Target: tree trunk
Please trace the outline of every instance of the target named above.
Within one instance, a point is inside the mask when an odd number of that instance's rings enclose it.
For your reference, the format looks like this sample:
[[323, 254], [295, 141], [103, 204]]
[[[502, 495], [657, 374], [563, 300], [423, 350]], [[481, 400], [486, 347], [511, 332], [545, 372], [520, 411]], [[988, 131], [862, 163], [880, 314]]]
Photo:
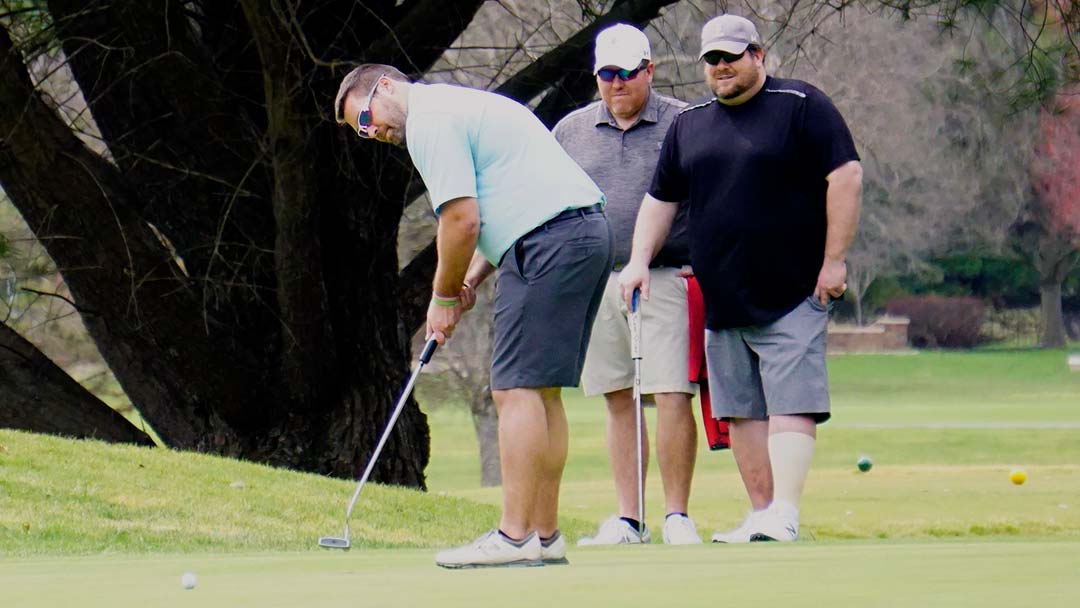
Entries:
[[501, 464], [499, 452], [498, 421], [497, 411], [489, 387], [484, 387], [483, 391], [474, 398], [470, 406], [474, 428], [479, 445], [481, 472], [481, 487], [491, 487], [501, 485]]
[[155, 445], [152, 439], [121, 415], [84, 388], [51, 361], [32, 344], [4, 324], [0, 324], [0, 423], [0, 427], [86, 439], [151, 446]]
[[1070, 241], [1059, 234], [1044, 234], [1038, 239], [1035, 265], [1040, 278], [1040, 308], [1042, 327], [1040, 346], [1044, 348], [1063, 348], [1067, 342], [1062, 305], [1062, 286], [1065, 279], [1080, 259], [1080, 253], [1075, 249]]
[[1062, 303], [1062, 283], [1040, 283], [1040, 308], [1042, 324], [1042, 330], [1040, 344], [1042, 348], [1059, 348], [1067, 345]]

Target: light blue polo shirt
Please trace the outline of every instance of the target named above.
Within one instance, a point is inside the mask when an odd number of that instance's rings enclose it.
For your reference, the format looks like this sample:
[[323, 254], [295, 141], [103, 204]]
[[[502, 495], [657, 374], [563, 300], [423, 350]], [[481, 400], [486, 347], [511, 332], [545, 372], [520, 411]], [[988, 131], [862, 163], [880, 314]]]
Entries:
[[444, 84], [417, 84], [410, 87], [406, 125], [406, 147], [428, 190], [436, 213], [445, 202], [462, 197], [475, 197], [478, 201], [481, 225], [477, 249], [495, 266], [517, 239], [567, 209], [591, 206], [605, 200], [599, 188], [559, 145], [553, 136], [529, 109], [506, 97], [490, 92]]

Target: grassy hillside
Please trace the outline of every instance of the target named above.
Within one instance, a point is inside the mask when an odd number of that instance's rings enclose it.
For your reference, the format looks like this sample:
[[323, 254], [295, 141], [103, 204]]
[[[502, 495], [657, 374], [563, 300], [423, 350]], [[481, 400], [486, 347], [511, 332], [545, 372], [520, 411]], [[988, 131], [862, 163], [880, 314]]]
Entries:
[[[315, 549], [318, 536], [342, 534], [344, 510], [356, 484], [211, 456], [167, 450], [118, 446], [0, 430], [0, 555], [66, 555], [105, 552], [225, 552]], [[369, 484], [364, 490], [352, 517], [353, 543], [361, 547], [434, 547], [459, 542], [497, 522], [495, 508], [448, 496]]]

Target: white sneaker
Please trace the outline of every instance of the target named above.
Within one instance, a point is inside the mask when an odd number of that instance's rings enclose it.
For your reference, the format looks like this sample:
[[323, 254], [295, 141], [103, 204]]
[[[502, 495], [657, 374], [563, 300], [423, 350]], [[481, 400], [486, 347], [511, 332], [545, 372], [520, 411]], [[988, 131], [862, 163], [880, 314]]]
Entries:
[[492, 529], [468, 545], [439, 552], [436, 556], [436, 565], [451, 569], [492, 567], [542, 566], [541, 545], [538, 535], [534, 531], [519, 544], [511, 542], [496, 529]]
[[545, 541], [541, 541], [541, 559], [545, 565], [562, 565], [569, 564], [566, 554], [567, 547], [565, 539], [560, 531], [556, 530], [552, 537]]
[[647, 526], [643, 526], [645, 531], [639, 536], [638, 531], [628, 523], [615, 515], [613, 515], [602, 523], [596, 535], [592, 537], [583, 537], [576, 543], [580, 546], [635, 544], [648, 543], [652, 540]]
[[694, 521], [687, 516], [676, 514], [666, 517], [662, 531], [662, 537], [665, 544], [678, 545], [701, 544], [702, 540], [696, 529]]
[[785, 502], [774, 502], [769, 508], [764, 511], [764, 516], [757, 522], [757, 528], [751, 536], [751, 541], [770, 541], [789, 542], [797, 540], [799, 531], [798, 510], [795, 506]]
[[764, 516], [766, 510], [755, 511], [751, 510], [742, 523], [735, 529], [724, 532], [718, 532], [713, 534], [711, 538], [711, 542], [718, 543], [735, 544], [751, 542], [751, 538], [758, 530], [758, 521]]

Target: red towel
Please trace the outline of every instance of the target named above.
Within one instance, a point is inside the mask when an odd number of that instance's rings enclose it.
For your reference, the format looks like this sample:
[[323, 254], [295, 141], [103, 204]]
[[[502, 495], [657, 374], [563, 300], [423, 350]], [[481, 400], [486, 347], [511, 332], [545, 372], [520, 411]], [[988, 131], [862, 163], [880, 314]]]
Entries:
[[729, 429], [728, 422], [713, 418], [709, 393], [705, 347], [705, 320], [703, 296], [695, 277], [687, 277], [687, 284], [689, 323], [689, 380], [698, 383], [703, 424], [710, 449], [716, 451], [730, 448]]

